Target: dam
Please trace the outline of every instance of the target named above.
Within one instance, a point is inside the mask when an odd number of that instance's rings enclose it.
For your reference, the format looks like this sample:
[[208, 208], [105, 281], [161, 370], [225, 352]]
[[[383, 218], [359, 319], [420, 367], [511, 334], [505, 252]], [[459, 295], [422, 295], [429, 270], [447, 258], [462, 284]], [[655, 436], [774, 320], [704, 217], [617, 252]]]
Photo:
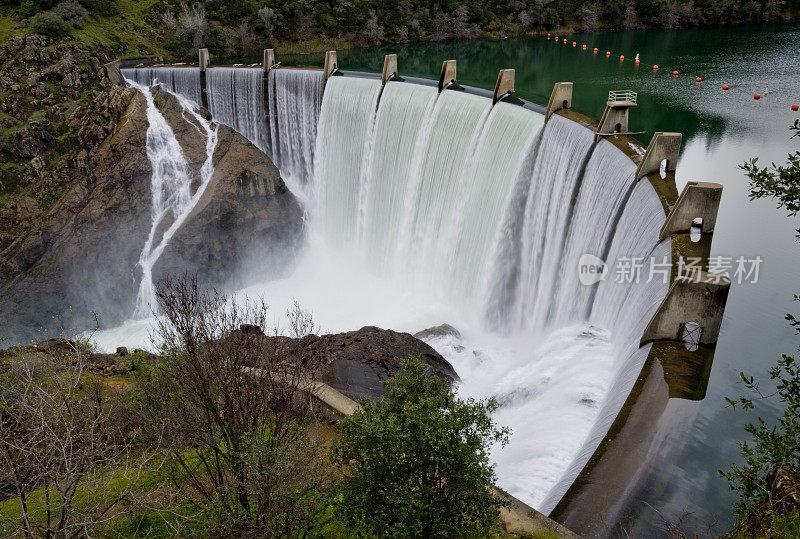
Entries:
[[[501, 486], [520, 499], [578, 532], [588, 533], [595, 524], [582, 518], [579, 507], [610, 511], [636, 473], [634, 458], [608, 483], [609, 453], [638, 456], [647, 449], [646, 427], [658, 414], [659, 400], [651, 396], [666, 387], [670, 398], [702, 398], [729, 284], [706, 273], [721, 186], [694, 181], [679, 195], [674, 178], [681, 135], [657, 132], [646, 150], [626, 134], [628, 112], [635, 104], [635, 94], [611, 94], [600, 123], [572, 110], [571, 83], [557, 83], [547, 107], [522, 101], [513, 94], [513, 70], [501, 70], [494, 92], [459, 86], [454, 61], [444, 61], [440, 81], [402, 79], [390, 54], [381, 75], [341, 71], [330, 53], [324, 69], [274, 67], [274, 56], [266, 53], [262, 67], [199, 66], [122, 68], [121, 74], [144, 93], [155, 83], [182, 97], [187, 111], [206, 103], [214, 120], [236, 129], [271, 158], [307, 213], [310, 243], [342, 255], [365, 272], [462, 315], [480, 343], [515, 343], [510, 354], [493, 354], [446, 340], [433, 344], [462, 374], [465, 396], [494, 396], [503, 406], [500, 419], [511, 427], [515, 436], [497, 465]], [[587, 285], [578, 272], [588, 254], [609, 266], [616, 260], [658, 260], [664, 279], [610, 274]], [[153, 304], [151, 285], [140, 287], [137, 305]], [[701, 266], [689, 276], [680, 260], [699, 257]], [[180, 197], [178, 215], [191, 210], [192, 192]], [[158, 256], [151, 246], [144, 246], [142, 261]], [[209, 156], [213, 155], [212, 126], [207, 128]], [[193, 182], [185, 179], [175, 193], [183, 193]]]

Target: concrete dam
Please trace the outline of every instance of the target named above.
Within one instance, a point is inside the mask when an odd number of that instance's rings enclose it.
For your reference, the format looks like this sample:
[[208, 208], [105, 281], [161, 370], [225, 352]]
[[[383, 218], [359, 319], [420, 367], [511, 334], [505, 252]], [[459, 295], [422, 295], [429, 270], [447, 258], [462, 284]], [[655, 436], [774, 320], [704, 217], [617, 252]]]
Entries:
[[[266, 51], [261, 67], [218, 67], [208, 65], [208, 53], [201, 49], [199, 67], [108, 67], [111, 77], [123, 78], [147, 95], [155, 83], [180, 96], [189, 114], [206, 105], [214, 121], [231, 126], [269, 156], [305, 210], [310, 243], [344, 254], [369, 273], [464, 315], [473, 331], [506, 352], [491, 356], [447, 340], [437, 343], [451, 352], [466, 396], [492, 396], [503, 404], [498, 421], [513, 428], [512, 444], [496, 455], [500, 485], [514, 496], [579, 533], [599, 534], [601, 515], [613, 515], [635, 491], [636, 472], [647, 457], [658, 422], [672, 399], [703, 399], [730, 282], [706, 273], [721, 185], [691, 181], [679, 195], [674, 176], [682, 136], [677, 133], [656, 133], [646, 149], [627, 135], [629, 111], [637, 104], [634, 92], [611, 92], [600, 123], [572, 110], [572, 83], [557, 83], [547, 107], [521, 100], [514, 93], [514, 70], [501, 70], [494, 91], [459, 86], [455, 60], [444, 61], [439, 82], [401, 76], [394, 55], [387, 56], [381, 75], [340, 71], [334, 51], [327, 53], [325, 69], [277, 67], [273, 51]], [[154, 191], [173, 193], [175, 216], [190, 211], [197, 183], [187, 178], [170, 187], [153, 173]], [[157, 246], [147, 245], [140, 262], [145, 270], [137, 306], [154, 301], [145, 266], [158, 256]], [[169, 133], [148, 133], [148, 155], [171, 156]], [[639, 278], [612, 265], [617, 261], [625, 269], [637, 261], [653, 261]], [[213, 125], [197, 120], [208, 135], [210, 157], [213, 153]]]

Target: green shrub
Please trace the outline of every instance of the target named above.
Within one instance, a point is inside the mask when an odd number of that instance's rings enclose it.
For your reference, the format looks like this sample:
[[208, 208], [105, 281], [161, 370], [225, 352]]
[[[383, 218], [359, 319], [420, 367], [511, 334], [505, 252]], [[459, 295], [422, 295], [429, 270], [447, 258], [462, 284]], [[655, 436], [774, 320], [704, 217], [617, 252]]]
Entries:
[[72, 1], [67, 1], [59, 4], [52, 10], [73, 28], [84, 28], [88, 16], [88, 11], [82, 6], [76, 2]]
[[39, 13], [31, 18], [29, 26], [35, 33], [55, 37], [63, 36], [69, 33], [71, 26], [62, 18], [57, 14], [51, 11]]
[[20, 16], [23, 18], [29, 18], [35, 15], [41, 11], [39, 3], [34, 0], [22, 0], [19, 5], [18, 11]]
[[94, 11], [101, 15], [106, 16], [117, 15], [115, 14], [119, 13], [119, 8], [117, 0], [94, 0], [93, 4], [94, 8], [93, 7]]

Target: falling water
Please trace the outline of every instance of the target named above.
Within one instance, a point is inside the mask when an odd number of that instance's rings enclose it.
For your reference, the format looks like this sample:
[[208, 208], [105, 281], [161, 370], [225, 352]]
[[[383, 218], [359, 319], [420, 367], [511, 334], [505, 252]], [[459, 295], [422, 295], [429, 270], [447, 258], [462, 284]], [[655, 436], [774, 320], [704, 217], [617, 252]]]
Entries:
[[[472, 94], [394, 81], [382, 88], [377, 79], [333, 77], [324, 86], [319, 70], [271, 69], [268, 80], [269, 150], [293, 192], [312, 195], [307, 202], [315, 242], [293, 277], [278, 283], [266, 283], [262, 291], [272, 298], [309, 293], [303, 305], [318, 314], [329, 329], [345, 330], [370, 322], [410, 331], [447, 320], [462, 328], [463, 340], [446, 337], [430, 342], [453, 363], [463, 380], [458, 392], [465, 396], [495, 396], [503, 405], [496, 419], [514, 430], [511, 446], [494, 454], [501, 484], [516, 496], [546, 512], [556, 504], [604, 436], [628, 394], [650, 349], [638, 345], [644, 328], [668, 288], [661, 277], [635, 283], [617, 280], [613, 273], [592, 287], [581, 284], [577, 272], [580, 255], [593, 254], [613, 262], [622, 257], [654, 258], [669, 267], [670, 243], [657, 241], [664, 214], [656, 194], [648, 181], [634, 182], [634, 163], [609, 141], [594, 142], [593, 131], [555, 114], [544, 128], [542, 114]], [[168, 126], [158, 124], [159, 114], [148, 97], [148, 155], [153, 165], [153, 227], [140, 262], [146, 274], [192, 203], [186, 162]], [[251, 123], [264, 94], [254, 70], [209, 70], [209, 101], [214, 115], [255, 141], [265, 139]], [[159, 241], [155, 235], [171, 217], [175, 220]], [[153, 293], [139, 290], [144, 304]]]
[[387, 238], [397, 238], [400, 233], [402, 215], [405, 211], [410, 180], [418, 171], [420, 160], [414, 157], [422, 153], [427, 142], [426, 135], [430, 130], [432, 111], [438, 95], [435, 87], [389, 81], [383, 91], [376, 121], [374, 143], [366, 174], [366, 184], [362, 210], [363, 217], [360, 231], [367, 262], [375, 271], [387, 271], [392, 264], [395, 244]]
[[269, 70], [268, 79], [268, 105], [272, 146], [271, 155], [273, 161], [280, 170], [283, 178], [295, 194], [305, 198], [308, 194], [308, 185], [314, 176], [314, 153], [316, 148], [317, 132], [325, 82], [321, 70], [316, 70], [285, 68], [278, 68]]
[[333, 245], [340, 246], [353, 245], [356, 237], [360, 199], [362, 195], [362, 167], [370, 135], [374, 135], [373, 125], [378, 97], [381, 90], [380, 80], [340, 77], [332, 77], [327, 83], [323, 101], [315, 163], [315, 188], [317, 195], [317, 218], [324, 235]]
[[160, 84], [173, 93], [189, 99], [196, 105], [200, 105], [202, 101], [200, 72], [199, 68], [185, 67], [146, 67], [142, 68], [126, 68], [120, 70], [123, 76], [128, 80], [143, 86], [149, 86]]
[[265, 153], [270, 154], [270, 133], [264, 101], [264, 71], [260, 68], [244, 68], [214, 67], [206, 70], [206, 83], [209, 108], [214, 120], [229, 126], [244, 136]]
[[[171, 238], [183, 223], [205, 190], [213, 173], [213, 155], [217, 139], [217, 128], [195, 111], [195, 104], [184, 97], [175, 95], [180, 104], [189, 116], [186, 120], [194, 124], [206, 139], [206, 158], [199, 172], [199, 184], [195, 192], [191, 192], [193, 177], [180, 145], [167, 121], [155, 105], [152, 89], [129, 80], [128, 83], [143, 94], [147, 103], [148, 130], [146, 136], [146, 152], [151, 165], [152, 225], [138, 262], [142, 270], [142, 276], [137, 296], [134, 318], [146, 318], [156, 311], [157, 307], [152, 272], [153, 267]], [[163, 230], [159, 239], [157, 234]]]

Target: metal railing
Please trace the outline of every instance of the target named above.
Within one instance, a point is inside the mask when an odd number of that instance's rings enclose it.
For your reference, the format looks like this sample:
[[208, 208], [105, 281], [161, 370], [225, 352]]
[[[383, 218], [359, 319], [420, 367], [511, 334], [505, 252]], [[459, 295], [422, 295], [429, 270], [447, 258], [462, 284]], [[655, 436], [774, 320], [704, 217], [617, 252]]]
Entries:
[[637, 93], [628, 89], [623, 91], [609, 91], [608, 103], [627, 102], [636, 104], [637, 100]]

